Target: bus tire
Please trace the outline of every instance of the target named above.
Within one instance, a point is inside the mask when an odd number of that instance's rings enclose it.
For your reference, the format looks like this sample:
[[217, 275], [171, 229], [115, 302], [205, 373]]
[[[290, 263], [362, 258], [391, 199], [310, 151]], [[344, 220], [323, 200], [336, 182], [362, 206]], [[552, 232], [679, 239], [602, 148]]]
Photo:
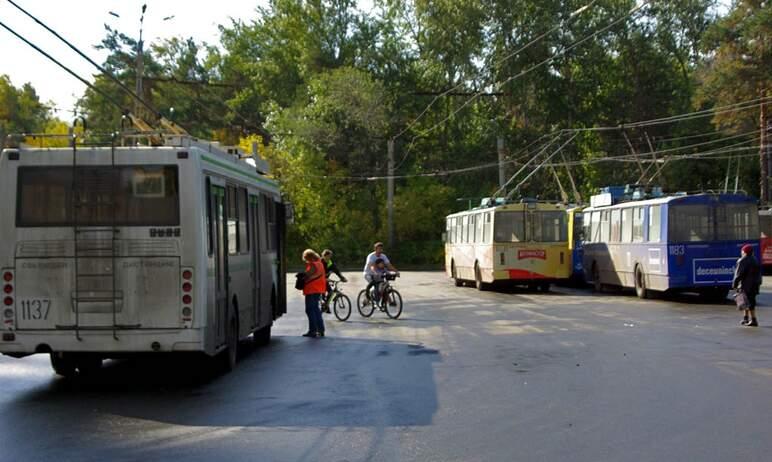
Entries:
[[271, 339], [271, 333], [272, 325], [269, 325], [257, 330], [253, 333], [253, 341], [255, 345], [260, 346], [265, 346], [269, 344]]
[[593, 291], [597, 293], [602, 293], [603, 289], [603, 286], [601, 282], [600, 277], [599, 271], [596, 264], [593, 262], [592, 271], [593, 287]]
[[230, 372], [235, 368], [238, 356], [238, 321], [235, 315], [232, 314], [228, 323], [228, 329], [226, 335], [226, 349], [221, 354], [220, 363], [224, 372]]
[[451, 263], [451, 276], [454, 280], [454, 286], [459, 287], [463, 286], [463, 280], [459, 279], [457, 276], [456, 270], [455, 263], [453, 260]]
[[77, 367], [79, 374], [83, 376], [94, 375], [101, 369], [103, 361], [101, 357], [88, 354], [84, 354], [77, 357], [74, 361]]
[[71, 354], [59, 352], [51, 352], [50, 355], [51, 366], [56, 374], [65, 377], [74, 377], [76, 369], [76, 364]]
[[488, 284], [487, 284], [482, 281], [481, 272], [477, 263], [475, 263], [475, 287], [480, 291], [484, 291], [488, 289]]
[[645, 299], [650, 298], [650, 291], [646, 287], [645, 279], [645, 275], [643, 271], [640, 266], [636, 266], [634, 274], [634, 279], [636, 295], [641, 299]]
[[550, 286], [552, 285], [548, 282], [544, 282], [539, 284], [539, 290], [544, 293], [548, 293], [550, 290]]

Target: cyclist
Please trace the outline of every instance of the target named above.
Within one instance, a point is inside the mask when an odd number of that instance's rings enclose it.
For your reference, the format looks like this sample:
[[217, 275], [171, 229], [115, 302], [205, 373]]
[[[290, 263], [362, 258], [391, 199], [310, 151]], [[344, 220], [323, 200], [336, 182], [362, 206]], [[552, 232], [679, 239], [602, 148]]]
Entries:
[[370, 253], [366, 258], [365, 266], [363, 272], [364, 279], [368, 282], [368, 284], [365, 290], [366, 296], [365, 304], [370, 301], [370, 296], [369, 294], [371, 289], [377, 281], [373, 280], [376, 273], [376, 260], [381, 259], [384, 267], [391, 271], [398, 273], [398, 271], [391, 263], [388, 257], [383, 252], [383, 243], [377, 241], [374, 245], [374, 252]]
[[335, 263], [332, 260], [333, 252], [329, 249], [325, 249], [322, 253], [321, 261], [325, 269], [327, 282], [327, 291], [324, 298], [323, 308], [322, 311], [326, 313], [330, 313], [328, 302], [332, 293], [332, 288], [329, 281], [330, 274], [336, 274], [342, 282], [347, 282], [347, 280], [342, 274]]

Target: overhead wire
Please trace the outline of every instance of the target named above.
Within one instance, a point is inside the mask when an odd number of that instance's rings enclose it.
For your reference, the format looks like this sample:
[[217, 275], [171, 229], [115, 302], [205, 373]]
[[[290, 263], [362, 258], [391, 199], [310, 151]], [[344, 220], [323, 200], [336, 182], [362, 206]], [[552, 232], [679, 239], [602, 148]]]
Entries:
[[[435, 96], [429, 104], [423, 109], [421, 113], [403, 129], [393, 136], [393, 139], [396, 140], [417, 124], [417, 123], [440, 98], [452, 93], [456, 90], [464, 86], [466, 82], [461, 82]], [[565, 26], [564, 22], [561, 22], [552, 28], [533, 39], [521, 47], [496, 61], [493, 66], [499, 66], [504, 62], [517, 55], [534, 45], [550, 34]], [[594, 5], [598, 0], [592, 0], [591, 2], [576, 10], [569, 15], [569, 19], [576, 17]], [[481, 91], [478, 95], [483, 93]]]
[[128, 110], [112, 96], [92, 84], [56, 59], [36, 45], [21, 35], [1, 21], [0, 22], [0, 26], [4, 28], [19, 39], [40, 53], [55, 64], [77, 79], [85, 85], [103, 97], [108, 102], [120, 109], [122, 113], [126, 113]]
[[[653, 0], [644, 0], [641, 4], [634, 7], [621, 17], [611, 23], [575, 42], [550, 56], [550, 57], [532, 66], [519, 73], [509, 77], [503, 81], [495, 84], [493, 88], [499, 88], [508, 83], [523, 76], [544, 65], [555, 60], [569, 51], [581, 45], [587, 41], [609, 30], [627, 19], [650, 3]], [[482, 92], [479, 92], [472, 96], [459, 107], [453, 111], [447, 116], [427, 129], [419, 132], [412, 138], [404, 156], [397, 166], [401, 166], [405, 161], [410, 153], [415, 142], [420, 137], [425, 136], [454, 117], [458, 113], [478, 98]]]

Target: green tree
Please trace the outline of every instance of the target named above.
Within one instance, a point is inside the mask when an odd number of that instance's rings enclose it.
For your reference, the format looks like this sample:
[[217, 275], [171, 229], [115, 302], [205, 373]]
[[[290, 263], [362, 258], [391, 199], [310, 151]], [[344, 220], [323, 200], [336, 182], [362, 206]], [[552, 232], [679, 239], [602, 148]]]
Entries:
[[41, 102], [34, 88], [28, 83], [23, 84], [20, 88], [14, 86], [7, 75], [0, 75], [0, 144], [5, 141], [7, 135], [13, 133], [42, 133], [51, 117], [49, 106]]

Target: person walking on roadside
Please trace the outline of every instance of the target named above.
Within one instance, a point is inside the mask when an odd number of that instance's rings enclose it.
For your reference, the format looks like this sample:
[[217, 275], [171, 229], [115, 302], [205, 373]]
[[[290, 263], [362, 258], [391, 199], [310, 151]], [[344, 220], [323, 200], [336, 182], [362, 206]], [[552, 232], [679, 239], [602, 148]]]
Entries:
[[756, 297], [759, 292], [762, 280], [761, 268], [757, 260], [753, 254], [753, 248], [749, 243], [741, 247], [741, 257], [737, 262], [733, 282], [733, 289], [747, 297], [747, 302], [742, 307], [738, 302], [738, 309], [744, 310], [744, 316], [741, 325], [751, 327], [759, 326], [755, 312], [756, 304]]
[[321, 295], [325, 292], [327, 287], [324, 267], [318, 254], [313, 249], [306, 249], [303, 253], [302, 257], [306, 265], [304, 272], [305, 276], [303, 289], [303, 293], [305, 297], [305, 307], [309, 325], [308, 331], [302, 336], [309, 337], [324, 337], [325, 329], [319, 305]]

